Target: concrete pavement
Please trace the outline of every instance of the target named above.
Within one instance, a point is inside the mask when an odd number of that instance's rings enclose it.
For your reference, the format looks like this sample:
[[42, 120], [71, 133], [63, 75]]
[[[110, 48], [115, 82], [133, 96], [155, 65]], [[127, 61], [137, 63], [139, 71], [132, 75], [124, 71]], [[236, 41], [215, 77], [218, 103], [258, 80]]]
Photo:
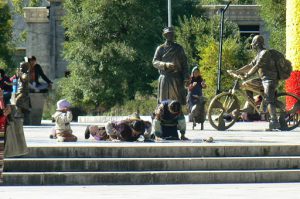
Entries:
[[141, 199], [201, 199], [275, 199], [299, 199], [300, 191], [300, 183], [281, 183], [275, 184], [271, 183], [267, 184], [263, 183], [264, 184], [215, 184], [193, 185], [139, 185], [129, 186], [125, 185], [121, 186], [34, 186], [0, 187], [0, 198], [3, 199], [80, 199], [86, 198], [117, 199], [130, 199], [134, 198]]
[[[179, 146], [188, 145], [200, 145], [198, 143], [212, 145], [246, 145], [275, 144], [300, 144], [300, 127], [288, 132], [284, 131], [264, 131], [268, 126], [268, 122], [238, 122], [227, 131], [218, 131], [211, 127], [209, 123], [205, 121], [204, 130], [200, 131], [200, 125], [196, 126], [195, 130], [192, 130], [192, 123], [187, 123], [187, 131], [186, 135], [192, 140], [188, 141], [167, 141], [156, 143], [139, 143], [117, 142], [96, 141], [90, 137], [89, 141], [84, 139], [84, 132], [88, 123], [72, 123], [71, 126], [75, 135], [80, 139], [75, 143], [59, 143], [54, 140], [49, 139], [49, 135], [54, 124], [49, 121], [43, 121], [41, 126], [24, 126], [25, 135], [28, 146], [80, 146], [107, 145], [111, 146], [116, 145], [149, 145], [181, 145]], [[206, 138], [212, 136], [216, 142], [212, 143], [203, 143], [202, 139]]]

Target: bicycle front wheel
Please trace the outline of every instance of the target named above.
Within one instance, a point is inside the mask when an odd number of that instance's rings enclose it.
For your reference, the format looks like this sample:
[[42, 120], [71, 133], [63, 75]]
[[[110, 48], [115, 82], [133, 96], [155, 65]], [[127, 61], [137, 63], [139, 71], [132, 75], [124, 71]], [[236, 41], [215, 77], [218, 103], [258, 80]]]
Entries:
[[236, 96], [228, 92], [224, 92], [214, 97], [211, 102], [208, 109], [208, 119], [210, 123], [213, 127], [214, 128], [221, 131], [225, 130], [231, 127], [238, 120], [240, 113], [240, 105], [238, 100]]

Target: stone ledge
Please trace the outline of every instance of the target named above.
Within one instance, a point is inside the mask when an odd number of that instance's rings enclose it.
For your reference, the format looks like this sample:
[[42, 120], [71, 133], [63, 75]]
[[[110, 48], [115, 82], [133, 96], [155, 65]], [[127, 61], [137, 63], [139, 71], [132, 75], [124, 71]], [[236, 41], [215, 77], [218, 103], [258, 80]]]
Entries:
[[44, 23], [49, 22], [49, 10], [45, 7], [26, 7], [22, 10], [24, 10], [24, 16], [25, 22], [30, 23]]
[[[247, 20], [256, 20], [261, 21], [261, 19], [259, 15], [259, 10], [260, 6], [256, 5], [230, 5], [226, 13], [226, 17], [227, 17], [232, 20], [236, 21]], [[206, 14], [210, 17], [214, 15], [220, 9], [225, 7], [225, 5], [203, 5], [202, 7], [206, 9], [208, 9], [207, 10]]]
[[[111, 121], [118, 121], [123, 120], [128, 118], [128, 116], [79, 116], [78, 119], [78, 123], [105, 123]], [[151, 117], [149, 116], [140, 116], [142, 120], [151, 121]]]

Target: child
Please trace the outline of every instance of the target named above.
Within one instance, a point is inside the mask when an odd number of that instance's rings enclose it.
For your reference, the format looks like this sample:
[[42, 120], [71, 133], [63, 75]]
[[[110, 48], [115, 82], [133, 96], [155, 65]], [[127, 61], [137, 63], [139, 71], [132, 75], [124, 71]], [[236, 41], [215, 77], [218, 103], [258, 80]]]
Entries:
[[71, 104], [66, 100], [64, 99], [57, 101], [57, 110], [52, 116], [53, 120], [55, 121], [55, 125], [54, 129], [55, 131], [53, 136], [54, 138], [57, 137], [57, 141], [62, 142], [75, 142], [77, 141], [77, 137], [72, 134], [72, 131], [70, 127], [70, 123], [72, 120], [72, 113], [69, 108], [70, 108]]
[[191, 111], [193, 106], [196, 104], [199, 97], [203, 95], [202, 90], [204, 88], [206, 88], [206, 86], [205, 82], [202, 77], [199, 70], [198, 66], [195, 66], [192, 70], [191, 76], [189, 81], [188, 92], [187, 100], [189, 111], [190, 113]]

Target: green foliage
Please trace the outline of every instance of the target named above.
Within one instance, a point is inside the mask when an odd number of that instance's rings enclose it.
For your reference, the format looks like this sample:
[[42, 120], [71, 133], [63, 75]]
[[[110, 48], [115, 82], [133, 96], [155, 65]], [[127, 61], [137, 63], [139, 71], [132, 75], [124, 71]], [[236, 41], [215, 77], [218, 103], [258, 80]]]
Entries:
[[[225, 91], [232, 87], [233, 80], [226, 72], [226, 70], [238, 69], [250, 61], [251, 57], [251, 53], [246, 51], [244, 48], [244, 43], [240, 43], [234, 38], [228, 38], [223, 41], [223, 52], [222, 57], [223, 59], [222, 66], [221, 87], [222, 91]], [[203, 58], [200, 62], [201, 73], [205, 81], [206, 81], [207, 87], [205, 90], [205, 95], [209, 98], [214, 97], [216, 89], [218, 61], [219, 45], [214, 39], [210, 39], [206, 47], [201, 48], [200, 52]]]
[[[218, 15], [209, 20], [195, 17], [184, 17], [179, 20], [179, 26], [176, 31], [178, 43], [182, 44], [188, 55], [189, 63], [193, 65], [197, 63], [200, 67], [201, 73], [203, 77], [207, 82], [208, 88], [204, 90], [205, 95], [209, 97], [214, 96], [216, 87], [219, 47], [219, 29], [220, 19]], [[252, 54], [245, 48], [246, 44], [241, 41], [240, 42], [238, 25], [225, 19], [224, 26], [223, 55], [222, 74], [222, 78], [221, 82], [223, 91], [227, 89], [232, 85], [232, 79], [228, 77], [225, 71], [229, 69], [235, 69], [239, 68], [245, 64], [250, 60]]]
[[[192, 17], [188, 18], [185, 16], [179, 19], [179, 27], [176, 28], [177, 42], [181, 44], [185, 50], [188, 57], [188, 60], [191, 65], [197, 64], [202, 58], [201, 48], [205, 48], [209, 44], [210, 40], [219, 41], [219, 28], [220, 20], [219, 16], [215, 16], [209, 20], [204, 18]], [[233, 38], [239, 38], [239, 30], [237, 24], [227, 20], [223, 23], [225, 24], [224, 33], [224, 38], [232, 37]]]
[[65, 7], [67, 14], [64, 19], [64, 24], [67, 29], [67, 34], [70, 41], [65, 43], [65, 57], [69, 62], [69, 68], [71, 71], [71, 77], [67, 79], [63, 79], [61, 83], [62, 87], [62, 94], [68, 97], [73, 103], [87, 106], [92, 105], [99, 107], [109, 108], [118, 103], [123, 103], [124, 100], [133, 99], [137, 90], [145, 94], [153, 92], [149, 84], [155, 77], [157, 72], [154, 69], [151, 62], [154, 50], [156, 46], [156, 42], [161, 40], [162, 22], [160, 16], [160, 12], [157, 2], [150, 1], [146, 2], [140, 0], [114, 1], [109, 0], [97, 1], [86, 1], [74, 3], [74, 1], [65, 1]]
[[154, 98], [149, 98], [151, 99], [147, 99], [131, 100], [127, 101], [122, 105], [117, 105], [111, 108], [109, 112], [104, 113], [104, 115], [113, 115], [111, 116], [117, 115], [121, 115], [125, 116], [126, 115], [130, 115], [134, 113], [135, 112], [139, 111], [140, 115], [151, 115], [155, 109], [157, 105], [157, 100]]
[[267, 28], [270, 32], [270, 39], [269, 41], [270, 47], [278, 50], [283, 53], [285, 53], [286, 43], [286, 0], [256, 0], [258, 5], [262, 6], [260, 8], [260, 14], [263, 19], [266, 23]]
[[13, 22], [10, 14], [10, 10], [7, 1], [3, 0], [0, 0], [0, 48], [0, 67], [5, 67], [3, 68], [12, 67], [12, 62], [13, 46], [11, 40], [12, 42], [12, 30]]
[[[200, 17], [202, 16], [204, 11], [201, 7], [199, 3], [201, 1], [197, 0], [173, 0], [172, 2], [171, 0], [172, 12], [172, 25], [174, 26], [178, 26], [179, 24], [179, 17], [187, 16], [189, 18], [193, 16], [196, 17]], [[159, 7], [161, 11], [161, 14], [163, 21], [164, 26], [167, 26], [168, 18], [168, 14], [167, 5], [168, 1], [166, 0], [160, 0], [162, 1], [158, 1]]]
[[37, 7], [41, 5], [42, 4], [42, 0], [30, 0], [26, 1], [22, 0], [12, 0], [14, 7], [14, 11], [19, 14], [23, 14], [23, 8], [26, 7]]

